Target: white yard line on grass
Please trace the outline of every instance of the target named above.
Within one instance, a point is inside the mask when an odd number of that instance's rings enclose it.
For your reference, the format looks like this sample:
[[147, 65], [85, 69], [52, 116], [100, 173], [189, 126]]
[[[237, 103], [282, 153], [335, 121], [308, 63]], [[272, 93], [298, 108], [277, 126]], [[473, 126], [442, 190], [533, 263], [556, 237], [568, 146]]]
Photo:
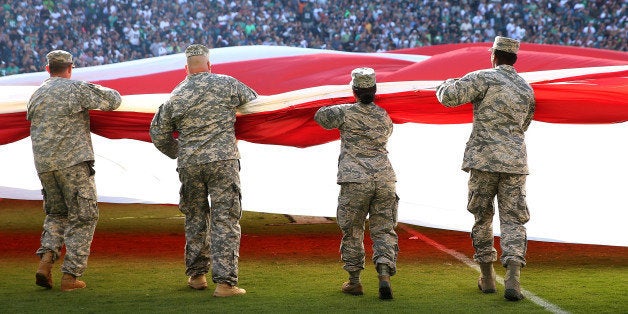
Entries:
[[[481, 273], [480, 267], [474, 261], [463, 254], [448, 248], [437, 242], [427, 237], [421, 233], [404, 224], [398, 224], [402, 229], [418, 239], [423, 241], [439, 250], [452, 256], [469, 267]], [[553, 313], [562, 314], [570, 313], [557, 306], [541, 298], [529, 291], [522, 288], [521, 290], [524, 296], [531, 301], [536, 304]], [[502, 285], [504, 285], [503, 277], [497, 276], [496, 279]]]

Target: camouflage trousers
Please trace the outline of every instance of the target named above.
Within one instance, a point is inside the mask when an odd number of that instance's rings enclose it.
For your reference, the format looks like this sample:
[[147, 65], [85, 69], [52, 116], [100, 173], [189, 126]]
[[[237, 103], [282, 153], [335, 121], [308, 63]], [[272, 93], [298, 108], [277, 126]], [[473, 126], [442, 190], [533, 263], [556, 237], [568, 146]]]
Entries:
[[346, 271], [352, 272], [364, 269], [365, 259], [364, 236], [366, 219], [368, 215], [370, 236], [373, 243], [373, 255], [372, 259], [375, 265], [380, 264], [385, 264], [389, 266], [391, 275], [396, 274], [396, 262], [398, 254], [398, 238], [394, 229], [397, 223], [398, 198], [396, 191], [395, 182], [369, 182], [365, 183], [341, 183], [341, 191], [338, 199], [337, 222], [342, 232], [342, 238], [340, 247], [341, 257]]
[[526, 175], [487, 172], [471, 169], [469, 182], [468, 211], [474, 215], [475, 221], [471, 234], [473, 244], [475, 251], [474, 260], [478, 262], [492, 262], [497, 260], [497, 253], [494, 247], [494, 241], [492, 224], [494, 213], [494, 200], [496, 195], [498, 205], [501, 237], [500, 242], [502, 251], [501, 262], [505, 267], [510, 260], [526, 264], [525, 256], [527, 248], [527, 238], [525, 225], [529, 220], [529, 212], [526, 202], [525, 187]]
[[[181, 184], [179, 209], [185, 216], [185, 232], [186, 238], [185, 253], [186, 275], [191, 276], [208, 273], [211, 264], [212, 282], [236, 285], [238, 281], [238, 263], [241, 233], [239, 221], [242, 215], [241, 204], [241, 195], [239, 174], [240, 166], [238, 159], [211, 162], [207, 164], [178, 168]], [[211, 199], [211, 207], [208, 199], [209, 195]]]
[[91, 245], [98, 218], [97, 196], [93, 170], [91, 163], [85, 162], [67, 168], [38, 174], [43, 188], [42, 191], [46, 216], [41, 237], [41, 247], [35, 252], [40, 256], [47, 252], [52, 252], [54, 261], [58, 259], [63, 245], [65, 244], [66, 252], [61, 271], [78, 277], [82, 275], [86, 268]]

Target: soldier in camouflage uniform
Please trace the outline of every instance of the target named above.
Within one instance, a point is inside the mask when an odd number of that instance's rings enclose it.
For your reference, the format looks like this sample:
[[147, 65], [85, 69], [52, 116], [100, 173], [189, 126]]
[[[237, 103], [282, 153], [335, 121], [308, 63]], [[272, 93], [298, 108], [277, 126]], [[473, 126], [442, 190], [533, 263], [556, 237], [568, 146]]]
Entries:
[[62, 267], [61, 290], [68, 291], [86, 287], [85, 282], [75, 279], [81, 276], [86, 268], [92, 240], [98, 218], [97, 197], [93, 168], [94, 156], [90, 132], [89, 109], [114, 110], [121, 105], [121, 97], [117, 91], [97, 85], [81, 81], [71, 80], [73, 65], [72, 55], [66, 51], [56, 50], [47, 54], [47, 63], [46, 70], [51, 74], [34, 93], [27, 104], [27, 118], [31, 123], [30, 132], [36, 169], [41, 182], [46, 217], [44, 222], [40, 248], [35, 252], [40, 258], [39, 268], [36, 273], [36, 284], [48, 288], [52, 288], [52, 279], [51, 270], [54, 262], [59, 258], [62, 246], [65, 242], [66, 252]]
[[398, 198], [396, 192], [396, 176], [387, 155], [386, 144], [393, 131], [393, 124], [387, 112], [373, 102], [376, 91], [375, 72], [370, 68], [359, 68], [352, 71], [351, 84], [357, 103], [340, 105], [320, 108], [315, 115], [316, 122], [326, 129], [339, 128], [341, 140], [341, 147], [337, 177], [337, 182], [341, 187], [337, 210], [337, 222], [342, 232], [342, 237], [340, 249], [345, 271], [349, 272], [349, 281], [342, 284], [342, 292], [354, 295], [363, 295], [363, 289], [360, 279], [360, 272], [364, 269], [365, 257], [364, 241], [365, 222], [368, 215], [370, 236], [373, 241], [373, 261], [379, 276], [379, 298], [384, 299], [393, 299], [389, 278], [396, 273], [396, 263], [398, 252], [398, 240], [396, 232]]
[[513, 66], [517, 59], [517, 54], [520, 43], [514, 39], [497, 36], [490, 51], [493, 68], [472, 72], [459, 79], [449, 79], [437, 88], [436, 96], [444, 106], [453, 107], [472, 102], [474, 115], [472, 132], [466, 147], [462, 170], [470, 172], [469, 187], [468, 211], [475, 215], [475, 222], [471, 234], [473, 245], [475, 249], [474, 259], [480, 264], [482, 274], [478, 282], [478, 287], [485, 293], [495, 293], [495, 274], [492, 262], [497, 261], [497, 254], [493, 244], [492, 222], [494, 214], [494, 199], [497, 195], [501, 233], [502, 265], [507, 268], [505, 279], [505, 298], [514, 301], [523, 299], [519, 284], [520, 270], [526, 263], [525, 257], [527, 245], [526, 229], [524, 224], [530, 219], [525, 197], [525, 183], [528, 172], [526, 147], [524, 134], [531, 122], [535, 108], [534, 94], [531, 87], [515, 70]]
[[[195, 44], [188, 47], [185, 52], [187, 59], [187, 77], [173, 91], [169, 100], [161, 105], [150, 126], [150, 135], [155, 146], [170, 158], [178, 158], [177, 169], [181, 183], [179, 209], [185, 216], [185, 232], [186, 236], [185, 257], [188, 285], [194, 289], [202, 290], [207, 288], [206, 274], [211, 266], [213, 283], [218, 283], [213, 295], [219, 297], [245, 294], [245, 290], [236, 286], [238, 282], [238, 262], [241, 232], [239, 221], [241, 217], [240, 165], [235, 133], [236, 109], [258, 97], [256, 92], [233, 77], [211, 73], [208, 48], [202, 45]], [[173, 137], [173, 132], [178, 132], [178, 138]], [[208, 201], [208, 194], [211, 198], [211, 207]]]

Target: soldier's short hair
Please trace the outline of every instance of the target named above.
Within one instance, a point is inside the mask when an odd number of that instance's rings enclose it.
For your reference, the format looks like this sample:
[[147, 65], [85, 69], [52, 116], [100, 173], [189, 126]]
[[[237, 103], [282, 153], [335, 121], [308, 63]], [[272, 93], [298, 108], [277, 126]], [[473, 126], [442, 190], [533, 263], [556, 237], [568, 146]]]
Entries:
[[500, 50], [495, 50], [493, 53], [496, 58], [501, 62], [499, 63], [510, 65], [514, 65], [517, 60], [517, 54], [507, 52]]

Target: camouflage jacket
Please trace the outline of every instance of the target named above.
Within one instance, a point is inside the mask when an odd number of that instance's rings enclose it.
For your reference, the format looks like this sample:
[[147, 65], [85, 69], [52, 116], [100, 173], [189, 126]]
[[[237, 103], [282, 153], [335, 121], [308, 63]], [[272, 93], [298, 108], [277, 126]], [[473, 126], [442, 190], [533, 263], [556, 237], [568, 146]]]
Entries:
[[437, 88], [436, 94], [438, 99], [444, 106], [453, 107], [471, 102], [473, 106], [473, 128], [465, 150], [462, 169], [466, 171], [473, 169], [490, 172], [499, 172], [517, 174], [528, 174], [527, 155], [524, 133], [530, 124], [535, 110], [535, 104], [534, 93], [531, 87], [522, 77], [518, 75], [513, 66], [507, 65], [501, 65], [491, 69], [472, 72], [457, 80], [451, 79], [447, 80]]
[[341, 145], [338, 168], [337, 183], [351, 182], [386, 181], [396, 181], [396, 177], [388, 156], [388, 152], [386, 148], [387, 142], [393, 131], [393, 123], [385, 110], [373, 103], [363, 104], [358, 102], [354, 104], [347, 104], [319, 108], [315, 115], [315, 121], [325, 129], [332, 129], [336, 128], [340, 130]]
[[[153, 118], [150, 128], [150, 135], [154, 145], [163, 153], [171, 158], [178, 158], [178, 167], [204, 164], [220, 160], [239, 159], [239, 152], [237, 148], [235, 134], [236, 108], [245, 104], [257, 97], [256, 92], [238, 80], [230, 76], [204, 72], [187, 76], [173, 91], [168, 101], [161, 105]], [[178, 132], [178, 137], [174, 138], [174, 132]]]
[[89, 109], [114, 110], [121, 105], [121, 95], [115, 90], [86, 82], [57, 77], [50, 77], [33, 93], [27, 105], [27, 118], [31, 123], [30, 132], [36, 169], [38, 173], [48, 172], [69, 167], [85, 161], [94, 161], [93, 147], [91, 141]]

